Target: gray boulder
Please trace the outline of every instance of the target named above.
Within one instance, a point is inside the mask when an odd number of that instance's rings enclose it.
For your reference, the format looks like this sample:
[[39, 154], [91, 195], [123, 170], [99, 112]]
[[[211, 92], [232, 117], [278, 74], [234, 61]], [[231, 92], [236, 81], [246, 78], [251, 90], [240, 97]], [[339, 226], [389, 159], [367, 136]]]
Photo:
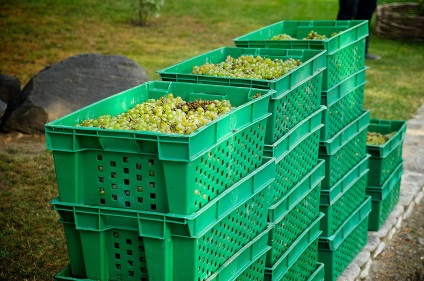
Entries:
[[148, 81], [146, 71], [126, 57], [114, 55], [85, 54], [72, 57], [47, 67], [34, 76], [23, 89], [21, 94], [25, 99], [10, 115], [7, 119], [2, 121], [4, 131], [19, 131], [25, 133], [43, 133], [45, 124], [90, 104]]
[[2, 127], [1, 124], [10, 116], [14, 109], [18, 107], [26, 98], [21, 94], [21, 87], [19, 79], [13, 76], [6, 75], [4, 74], [0, 74], [0, 118], [1, 116], [0, 123], [0, 131], [2, 131]]

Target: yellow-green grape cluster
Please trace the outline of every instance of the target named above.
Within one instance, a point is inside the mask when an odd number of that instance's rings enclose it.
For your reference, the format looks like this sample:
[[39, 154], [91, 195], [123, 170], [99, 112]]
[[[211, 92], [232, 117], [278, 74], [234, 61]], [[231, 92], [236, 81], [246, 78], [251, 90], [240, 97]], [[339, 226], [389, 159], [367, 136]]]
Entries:
[[297, 67], [301, 64], [300, 60], [291, 58], [286, 60], [278, 59], [272, 59], [259, 56], [247, 55], [243, 55], [237, 58], [229, 56], [222, 62], [216, 64], [210, 63], [206, 63], [200, 66], [194, 66], [192, 70], [192, 74], [227, 77], [238, 78], [248, 78], [266, 80], [272, 80], [278, 78]]
[[325, 40], [327, 38], [326, 35], [321, 35], [316, 32], [312, 30], [311, 30], [308, 35], [308, 36], [302, 39], [307, 40]]
[[[303, 40], [323, 40], [327, 39], [327, 36], [325, 35], [321, 35], [316, 32], [312, 30], [311, 30], [308, 35], [307, 37], [303, 38]], [[337, 32], [333, 32], [330, 37], [330, 38], [335, 36], [339, 33]]]
[[75, 126], [96, 127], [105, 129], [120, 130], [132, 130], [147, 131], [174, 134], [189, 134], [219, 117], [228, 112], [234, 108], [231, 104], [229, 100], [211, 100], [197, 100], [193, 102], [186, 102], [180, 97], [174, 97], [172, 93], [155, 100], [151, 99], [139, 104], [123, 113], [114, 116], [104, 115], [94, 119], [86, 119]]
[[392, 132], [388, 134], [383, 134], [375, 132], [367, 132], [367, 139], [366, 141], [367, 145], [381, 145], [385, 143], [392, 137], [396, 134], [396, 132]]
[[296, 40], [298, 39], [294, 38], [287, 34], [281, 34], [273, 36], [272, 35], [271, 40]]

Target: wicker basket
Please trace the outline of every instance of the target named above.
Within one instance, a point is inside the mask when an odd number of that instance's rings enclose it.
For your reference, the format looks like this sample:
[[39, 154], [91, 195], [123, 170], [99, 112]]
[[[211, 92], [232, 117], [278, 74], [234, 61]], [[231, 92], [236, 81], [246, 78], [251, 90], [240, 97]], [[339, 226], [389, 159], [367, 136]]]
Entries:
[[384, 38], [406, 41], [424, 41], [424, 16], [420, 14], [420, 8], [419, 3], [407, 2], [402, 3], [392, 3], [379, 5], [376, 10], [375, 30], [377, 35]]

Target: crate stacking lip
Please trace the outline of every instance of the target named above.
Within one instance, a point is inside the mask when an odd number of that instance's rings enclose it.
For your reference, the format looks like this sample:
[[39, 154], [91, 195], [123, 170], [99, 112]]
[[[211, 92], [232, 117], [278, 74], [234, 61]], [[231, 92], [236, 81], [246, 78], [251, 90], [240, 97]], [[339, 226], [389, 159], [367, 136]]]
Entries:
[[322, 126], [321, 121], [321, 115], [325, 107], [321, 105], [321, 108], [306, 118], [289, 131], [287, 134], [271, 145], [265, 145], [264, 150], [264, 156], [272, 157], [276, 158], [277, 167], [276, 170], [276, 180], [273, 186], [272, 204], [276, 203], [314, 167], [318, 162], [319, 131]]
[[275, 225], [269, 236], [269, 243], [271, 250], [267, 253], [266, 266], [271, 268], [284, 253], [290, 249], [290, 247], [301, 233], [319, 216], [320, 183], [323, 178], [325, 173], [324, 168], [324, 161], [320, 161], [309, 173], [278, 202], [269, 208], [269, 222]]
[[372, 155], [370, 162], [370, 176], [368, 179], [368, 186], [381, 186], [402, 160], [403, 142], [406, 132], [406, 121], [398, 121], [375, 119], [370, 119], [370, 125], [368, 128], [368, 132], [374, 132], [384, 134], [395, 133], [387, 142], [381, 145], [372, 145], [366, 144], [367, 152]]
[[[95, 103], [45, 125], [47, 148], [53, 151], [60, 199], [64, 201], [99, 206], [185, 214], [189, 214], [198, 210], [230, 186], [261, 165], [268, 112], [269, 98], [275, 91], [219, 86], [156, 81], [148, 82]], [[159, 98], [170, 93], [189, 101], [200, 99], [229, 99], [235, 109], [188, 135], [168, 134], [140, 131], [111, 130], [74, 126], [85, 119], [97, 117], [106, 114], [118, 114], [150, 98]]]
[[56, 199], [51, 202], [59, 214], [64, 228], [73, 275], [102, 280], [118, 280], [132, 277], [138, 279], [150, 277], [154, 280], [205, 280], [250, 241], [264, 231], [268, 224], [267, 219], [270, 188], [275, 171], [275, 159], [268, 158], [255, 175], [247, 180], [248, 184], [235, 186], [214, 199], [213, 203], [190, 215], [162, 214], [155, 212], [146, 212], [116, 208], [98, 207], [72, 203], [64, 203]]
[[[355, 20], [353, 21], [296, 21], [289, 20], [278, 22], [249, 33], [234, 39], [235, 45], [239, 47], [262, 48], [297, 49], [322, 49], [327, 50], [326, 60], [327, 68], [324, 72], [322, 89], [327, 90], [345, 78], [364, 67], [365, 47], [365, 40], [369, 33], [368, 28], [368, 22]], [[328, 38], [321, 40], [300, 40], [306, 37], [312, 30], [322, 35], [326, 35]], [[280, 34], [288, 34], [297, 40], [271, 40], [272, 37]], [[333, 32], [338, 32], [332, 37], [330, 37]]]
[[345, 175], [349, 170], [363, 159], [366, 155], [366, 130], [369, 124], [370, 116], [369, 110], [366, 110], [357, 118], [345, 127], [337, 134], [332, 138], [326, 141], [321, 141], [319, 144], [319, 158], [325, 160], [326, 166], [326, 176], [322, 183], [322, 189], [326, 191]]
[[312, 275], [306, 280], [308, 281], [324, 281], [324, 264], [317, 262], [316, 269]]
[[320, 228], [324, 237], [331, 236], [357, 207], [362, 203], [366, 194], [367, 178], [369, 173], [368, 162], [370, 155], [368, 155], [356, 165], [341, 179], [328, 190], [321, 190], [320, 199], [320, 212], [324, 213], [325, 215], [321, 221]]
[[372, 197], [372, 210], [370, 214], [369, 221], [369, 231], [378, 231], [384, 223], [397, 203], [399, 199], [401, 182], [403, 171], [403, 160], [401, 162], [393, 171], [383, 184], [382, 186], [373, 187], [369, 186], [366, 189], [366, 194]]
[[319, 222], [323, 215], [321, 213], [309, 226], [308, 228], [301, 233], [289, 248], [278, 260], [272, 267], [265, 267], [265, 281], [272, 280], [284, 280], [284, 278], [293, 278], [293, 276], [298, 277], [304, 277], [300, 280], [306, 280], [315, 273], [316, 264], [318, 260], [317, 251], [318, 250], [317, 246], [318, 238], [321, 232], [319, 229]]
[[[270, 248], [267, 244], [269, 230], [273, 227], [270, 224], [267, 229], [247, 244], [238, 252], [228, 260], [211, 276], [206, 281], [235, 280], [236, 278], [240, 281], [259, 280], [263, 278], [265, 266], [265, 254]], [[76, 281], [79, 280], [94, 281], [94, 279], [80, 278], [72, 277], [72, 273], [71, 266], [69, 265], [53, 276], [55, 281], [72, 280]], [[320, 267], [317, 270], [316, 275], [321, 274]], [[148, 281], [148, 278], [144, 279]]]
[[340, 82], [327, 91], [322, 91], [321, 96], [321, 105], [325, 105], [327, 108], [323, 113], [323, 118], [322, 122], [325, 126], [321, 130], [321, 134], [320, 139], [323, 141], [327, 140], [331, 138], [347, 125], [363, 113], [364, 91], [366, 81], [365, 78], [367, 67], [363, 68]]
[[[311, 76], [322, 71], [326, 67], [325, 62], [325, 50], [287, 50], [279, 49], [257, 48], [222, 47], [197, 56], [161, 70], [157, 71], [163, 81], [189, 82], [194, 83], [232, 86], [265, 89], [271, 89], [276, 91], [271, 98], [277, 98], [285, 94]], [[285, 60], [289, 58], [298, 59], [302, 62], [301, 65], [282, 76], [272, 80], [224, 77], [191, 74], [193, 67], [202, 65], [206, 63], [219, 63], [224, 61], [227, 56], [237, 58], [243, 55], [261, 56], [265, 58]]]
[[318, 260], [325, 265], [325, 280], [335, 281], [352, 261], [367, 243], [368, 235], [368, 222], [369, 214], [371, 211], [371, 197], [365, 197], [363, 202], [345, 221], [331, 236], [319, 238], [318, 247]]

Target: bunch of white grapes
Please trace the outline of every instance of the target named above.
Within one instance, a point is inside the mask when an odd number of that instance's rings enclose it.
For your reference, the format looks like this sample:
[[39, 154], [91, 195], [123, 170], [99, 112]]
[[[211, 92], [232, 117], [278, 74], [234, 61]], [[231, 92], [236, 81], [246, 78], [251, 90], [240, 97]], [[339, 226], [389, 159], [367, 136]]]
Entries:
[[[323, 40], [327, 39], [327, 36], [325, 35], [321, 35], [318, 33], [312, 30], [311, 30], [307, 36], [308, 37], [303, 38], [303, 40]], [[279, 34], [278, 35], [274, 35], [272, 38], [271, 36], [271, 40], [296, 40], [298, 39], [294, 38], [287, 34]], [[333, 32], [330, 36], [330, 38], [333, 37], [338, 34], [337, 32]]]
[[219, 117], [220, 116], [234, 109], [229, 100], [197, 100], [193, 102], [186, 102], [180, 97], [174, 97], [171, 93], [166, 96], [164, 96], [159, 99], [149, 99], [142, 103], [137, 104], [132, 108], [123, 113], [114, 116], [108, 115], [103, 115], [97, 118], [85, 120], [75, 126], [96, 127], [104, 129], [121, 130], [133, 130], [157, 132], [171, 134], [189, 134]]
[[291, 35], [285, 34], [278, 34], [280, 35], [276, 35], [271, 38], [271, 40], [297, 40], [296, 38], [289, 36]]
[[272, 80], [282, 76], [301, 64], [300, 60], [291, 58], [286, 60], [278, 59], [272, 59], [265, 57], [249, 55], [243, 55], [237, 58], [229, 56], [226, 57], [225, 61], [215, 64], [208, 62], [200, 66], [194, 66], [191, 73], [201, 75], [217, 76], [237, 78], [248, 78], [266, 80]]

